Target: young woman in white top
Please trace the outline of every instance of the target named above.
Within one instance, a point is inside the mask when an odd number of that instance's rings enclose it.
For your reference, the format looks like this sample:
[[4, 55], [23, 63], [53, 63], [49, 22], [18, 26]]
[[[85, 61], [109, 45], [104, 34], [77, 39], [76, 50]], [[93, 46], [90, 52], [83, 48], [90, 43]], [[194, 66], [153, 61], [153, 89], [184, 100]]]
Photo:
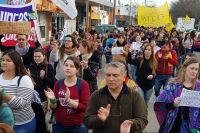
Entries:
[[56, 74], [55, 76], [56, 80], [64, 79], [65, 77], [63, 70], [64, 63], [65, 59], [66, 59], [70, 56], [74, 56], [76, 57], [80, 55], [80, 53], [77, 49], [77, 45], [74, 39], [71, 35], [66, 35], [68, 36], [64, 36], [63, 40], [63, 44], [59, 47], [57, 45], [53, 46], [53, 49], [50, 54], [49, 60], [53, 62], [57, 62], [56, 70]]
[[[21, 57], [16, 51], [12, 50], [5, 51], [2, 57], [1, 67], [3, 71], [3, 72], [0, 76], [0, 92], [1, 90], [3, 96], [3, 100], [9, 105], [13, 112], [14, 116], [14, 129], [15, 133], [34, 133], [36, 125], [36, 122], [35, 115], [31, 107], [31, 103], [33, 98], [34, 85], [31, 79], [27, 74], [27, 72], [22, 62]], [[18, 83], [18, 79], [21, 77], [19, 84]]]
[[183, 46], [184, 46], [186, 50], [186, 54], [189, 53], [193, 52], [192, 51], [193, 41], [190, 35], [190, 33], [187, 33], [185, 36], [184, 40], [183, 41]]

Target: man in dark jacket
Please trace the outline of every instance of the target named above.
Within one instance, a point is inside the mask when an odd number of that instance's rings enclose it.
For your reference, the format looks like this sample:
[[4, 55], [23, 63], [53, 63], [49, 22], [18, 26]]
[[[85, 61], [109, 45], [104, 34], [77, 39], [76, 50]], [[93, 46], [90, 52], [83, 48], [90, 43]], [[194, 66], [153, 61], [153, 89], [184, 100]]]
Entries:
[[124, 83], [124, 79], [126, 75], [126, 68], [124, 64], [117, 62], [112, 62], [108, 64], [107, 64], [105, 77], [107, 84], [107, 86], [99, 90], [94, 92], [91, 96], [85, 115], [84, 120], [85, 125], [90, 129], [93, 129], [93, 133], [112, 133], [129, 132], [133, 133], [140, 132], [145, 128], [148, 122], [147, 117], [147, 109], [143, 99], [142, 98], [136, 91], [133, 91], [127, 87]]

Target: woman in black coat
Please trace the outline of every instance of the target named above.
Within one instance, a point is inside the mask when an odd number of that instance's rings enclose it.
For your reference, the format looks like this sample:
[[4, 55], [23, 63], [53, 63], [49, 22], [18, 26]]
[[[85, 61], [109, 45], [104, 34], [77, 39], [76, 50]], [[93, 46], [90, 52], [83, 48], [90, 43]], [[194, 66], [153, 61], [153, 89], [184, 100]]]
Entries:
[[35, 86], [34, 88], [39, 94], [41, 101], [44, 105], [45, 102], [45, 105], [47, 100], [44, 91], [45, 89], [49, 88], [53, 89], [54, 85], [54, 72], [52, 66], [49, 64], [45, 63], [45, 53], [43, 49], [38, 48], [34, 50], [34, 62], [30, 65], [29, 70], [31, 75], [35, 82]]
[[80, 57], [82, 69], [81, 73], [81, 77], [85, 80], [87, 81], [90, 86], [90, 93], [93, 93], [98, 88], [97, 85], [97, 76], [99, 69], [99, 62], [100, 58], [99, 55], [96, 50], [95, 45], [93, 42], [84, 39], [84, 40], [81, 41], [79, 45], [79, 49], [81, 54]]

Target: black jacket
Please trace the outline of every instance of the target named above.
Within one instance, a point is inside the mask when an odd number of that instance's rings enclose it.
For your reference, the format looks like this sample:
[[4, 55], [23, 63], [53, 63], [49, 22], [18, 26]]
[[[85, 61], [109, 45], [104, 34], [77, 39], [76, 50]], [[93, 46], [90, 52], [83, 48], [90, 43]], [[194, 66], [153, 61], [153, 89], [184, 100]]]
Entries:
[[[47, 100], [45, 95], [44, 93], [44, 89], [47, 89], [47, 87], [53, 89], [54, 85], [55, 78], [53, 69], [51, 65], [50, 64], [46, 65], [45, 63], [42, 63], [38, 65], [36, 63], [32, 63], [29, 68], [29, 69], [31, 73], [31, 75], [34, 80], [36, 84], [34, 88], [39, 94], [41, 99], [41, 102], [43, 102]], [[41, 79], [40, 76], [40, 71], [43, 70], [44, 70], [46, 74], [45, 75], [44, 79]]]
[[[95, 52], [94, 52], [91, 57], [88, 61], [88, 68], [83, 70], [83, 76], [82, 78], [87, 81], [90, 87], [90, 93], [93, 93], [96, 89], [97, 91], [98, 86], [97, 85], [97, 76], [99, 69], [99, 55]], [[80, 59], [82, 60], [82, 58], [80, 55]]]
[[128, 56], [128, 60], [130, 64], [133, 64], [137, 66], [136, 75], [136, 82], [139, 86], [141, 89], [148, 90], [152, 88], [154, 84], [154, 79], [151, 80], [147, 79], [148, 74], [149, 75], [152, 75], [152, 68], [151, 70], [149, 63], [150, 65], [150, 60], [148, 60], [144, 59], [144, 61], [141, 66], [141, 67], [140, 69], [140, 64], [141, 58], [140, 58], [136, 56], [136, 59], [134, 60], [131, 59], [131, 55], [129, 52]]

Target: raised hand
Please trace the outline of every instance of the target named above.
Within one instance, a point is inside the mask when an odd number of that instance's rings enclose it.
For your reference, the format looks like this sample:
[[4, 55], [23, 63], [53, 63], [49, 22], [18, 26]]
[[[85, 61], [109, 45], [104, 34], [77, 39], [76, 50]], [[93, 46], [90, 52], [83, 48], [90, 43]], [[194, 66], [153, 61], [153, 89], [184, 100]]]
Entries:
[[131, 126], [133, 123], [133, 121], [129, 120], [125, 120], [120, 126], [120, 133], [130, 133]]
[[49, 88], [46, 89], [48, 90], [44, 90], [44, 92], [47, 98], [50, 99], [55, 99], [55, 96], [53, 91]]
[[111, 105], [109, 104], [104, 108], [105, 107], [101, 107], [98, 111], [98, 116], [100, 120], [104, 122], [107, 118], [109, 116]]

